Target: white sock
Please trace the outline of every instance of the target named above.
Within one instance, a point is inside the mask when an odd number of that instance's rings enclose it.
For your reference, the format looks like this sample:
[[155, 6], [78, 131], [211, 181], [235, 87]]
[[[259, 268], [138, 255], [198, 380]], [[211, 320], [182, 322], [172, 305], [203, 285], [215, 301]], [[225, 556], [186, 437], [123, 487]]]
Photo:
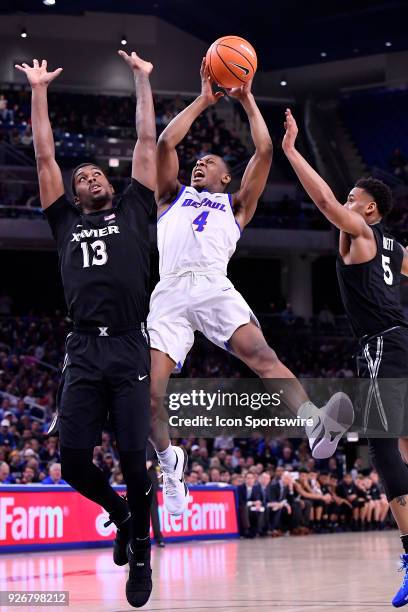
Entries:
[[159, 460], [161, 465], [164, 467], [174, 468], [175, 460], [175, 453], [171, 444], [171, 442], [168, 447], [168, 448], [163, 451], [156, 451]]

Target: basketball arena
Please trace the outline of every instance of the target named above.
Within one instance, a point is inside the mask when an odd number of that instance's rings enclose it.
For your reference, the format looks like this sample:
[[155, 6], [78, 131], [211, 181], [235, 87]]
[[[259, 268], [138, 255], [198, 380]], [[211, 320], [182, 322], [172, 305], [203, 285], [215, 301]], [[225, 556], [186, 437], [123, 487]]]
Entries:
[[408, 1], [254, 2], [166, 0], [13, 0], [2, 1], [0, 15], [0, 610], [65, 607], [76, 611], [167, 610], [374, 612], [408, 604], [408, 118]]

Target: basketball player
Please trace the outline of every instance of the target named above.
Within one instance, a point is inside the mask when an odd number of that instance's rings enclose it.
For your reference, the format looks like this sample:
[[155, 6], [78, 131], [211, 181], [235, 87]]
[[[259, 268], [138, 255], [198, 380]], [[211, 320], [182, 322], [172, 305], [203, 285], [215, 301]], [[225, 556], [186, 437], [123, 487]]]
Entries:
[[[73, 204], [65, 192], [61, 171], [56, 162], [53, 135], [48, 115], [47, 87], [63, 70], [47, 71], [47, 62], [34, 59], [31, 67], [25, 63], [16, 67], [26, 74], [32, 89], [32, 125], [42, 207], [56, 239], [66, 300], [75, 329], [67, 336], [63, 386], [59, 410], [59, 428], [62, 470], [65, 479], [79, 492], [107, 510], [118, 529], [114, 546], [114, 562], [119, 565], [129, 564], [130, 571], [126, 587], [127, 600], [134, 608], [146, 604], [152, 589], [149, 540], [151, 485], [146, 469], [146, 447], [150, 424], [150, 399], [149, 386], [150, 356], [144, 322], [148, 314], [149, 244], [148, 218], [154, 203], [156, 138], [154, 110], [149, 78], [153, 66], [136, 55], [118, 51], [134, 74], [137, 101], [136, 126], [138, 137], [133, 156], [131, 184], [114, 205], [114, 190], [103, 172], [97, 165], [87, 163], [79, 165], [72, 174]], [[112, 489], [101, 472], [93, 463], [93, 451], [108, 413], [114, 429], [122, 469], [127, 486], [128, 503]]]
[[[251, 83], [227, 92], [240, 101], [248, 117], [255, 151], [245, 170], [239, 190], [233, 194], [226, 193], [231, 179], [231, 173], [225, 161], [217, 155], [209, 154], [197, 160], [192, 172], [190, 186], [181, 185], [178, 179], [179, 165], [176, 147], [187, 134], [194, 120], [206, 109], [217, 102], [223, 94], [213, 92], [204, 58], [201, 67], [201, 94], [168, 125], [159, 138], [157, 152], [158, 245], [160, 257], [160, 280], [151, 297], [148, 327], [151, 343], [152, 438], [162, 467], [165, 504], [172, 514], [180, 514], [185, 510], [188, 491], [183, 478], [185, 462], [183, 450], [170, 444], [163, 400], [169, 377], [176, 365], [181, 366], [194, 341], [194, 331], [199, 330], [213, 343], [232, 352], [264, 379], [286, 379], [283, 390], [286, 402], [293, 411], [306, 419], [318, 413], [308, 433], [313, 452], [318, 457], [327, 457], [335, 451], [339, 438], [352, 422], [353, 412], [350, 400], [343, 394], [338, 394], [320, 411], [309, 401], [301, 385], [268, 345], [251, 309], [226, 276], [227, 265], [242, 231], [254, 215], [258, 200], [264, 190], [272, 161], [272, 144], [267, 127], [251, 92]], [[337, 416], [341, 425], [333, 420]], [[335, 431], [334, 440], [329, 434]], [[278, 390], [283, 388], [280, 380]]]
[[[385, 412], [377, 385], [377, 379], [408, 379], [408, 323], [403, 314], [400, 295], [400, 275], [408, 275], [408, 253], [385, 229], [382, 221], [392, 207], [392, 197], [389, 188], [381, 181], [371, 178], [360, 179], [351, 190], [344, 206], [338, 202], [330, 188], [299, 153], [295, 147], [298, 128], [289, 108], [286, 112], [285, 133], [282, 146], [288, 159], [307, 193], [329, 221], [340, 230], [337, 274], [344, 307], [355, 334], [359, 339], [358, 376], [374, 380], [374, 392], [372, 401], [382, 416], [381, 420], [393, 431], [402, 431], [406, 402], [406, 381], [392, 381], [393, 390], [387, 389], [387, 403]], [[382, 480], [392, 512], [400, 530], [402, 542], [405, 552], [401, 557], [405, 576], [402, 587], [393, 599], [393, 605], [399, 607], [408, 603], [408, 470], [400, 454], [398, 438], [370, 438], [369, 445], [372, 461]], [[401, 452], [407, 454], [407, 441], [400, 439]]]

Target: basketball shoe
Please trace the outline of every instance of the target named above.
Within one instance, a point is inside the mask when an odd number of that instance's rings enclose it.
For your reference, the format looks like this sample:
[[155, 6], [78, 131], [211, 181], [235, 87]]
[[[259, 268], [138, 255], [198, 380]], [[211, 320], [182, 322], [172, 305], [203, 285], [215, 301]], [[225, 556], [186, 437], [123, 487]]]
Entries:
[[397, 593], [394, 597], [391, 604], [395, 607], [402, 607], [408, 603], [408, 554], [402, 554], [400, 558], [401, 558], [401, 566], [398, 571], [403, 571], [405, 572], [402, 585]]
[[164, 505], [169, 514], [177, 516], [183, 514], [187, 507], [188, 501], [188, 489], [185, 480], [184, 475], [187, 464], [187, 454], [181, 447], [175, 446], [171, 447], [175, 454], [174, 459], [174, 463], [170, 464], [167, 462], [165, 463], [160, 461], [160, 466], [162, 471], [163, 483], [163, 499]]
[[354, 412], [352, 403], [348, 395], [343, 392], [336, 392], [330, 399], [325, 406], [319, 409], [311, 402], [307, 402], [301, 406], [298, 415], [302, 418], [312, 419], [314, 424], [306, 425], [305, 429], [308, 439], [313, 458], [318, 459], [325, 459], [331, 457], [335, 452], [341, 437], [350, 427], [354, 420]]
[[[127, 547], [130, 541], [131, 535], [131, 514], [128, 508], [127, 516], [126, 514], [119, 519], [118, 518], [115, 513], [109, 514], [109, 520], [103, 525], [106, 527], [113, 523], [117, 526], [117, 530], [113, 546], [113, 558], [115, 565], [122, 566], [128, 563]], [[123, 498], [127, 505], [127, 500], [125, 496]]]
[[134, 607], [141, 607], [146, 604], [150, 596], [152, 589], [152, 573], [150, 561], [151, 559], [151, 546], [149, 537], [144, 545], [137, 548], [133, 541], [128, 544], [127, 549], [127, 553], [129, 565], [129, 576], [126, 585], [126, 595], [128, 603]]

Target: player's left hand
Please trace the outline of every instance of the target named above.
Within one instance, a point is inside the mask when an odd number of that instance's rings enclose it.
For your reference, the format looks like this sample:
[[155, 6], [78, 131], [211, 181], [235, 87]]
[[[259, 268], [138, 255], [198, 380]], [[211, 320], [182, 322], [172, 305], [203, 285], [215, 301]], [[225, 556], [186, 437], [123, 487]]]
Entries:
[[239, 100], [240, 101], [242, 101], [250, 96], [251, 92], [252, 83], [253, 79], [249, 81], [241, 86], [229, 89], [226, 89], [228, 96], [233, 97]]
[[285, 120], [284, 127], [286, 131], [282, 143], [282, 147], [285, 153], [293, 148], [294, 150], [296, 138], [298, 134], [298, 128], [295, 120], [289, 108], [285, 112]]
[[124, 50], [118, 50], [118, 54], [125, 60], [128, 65], [133, 71], [142, 73], [149, 76], [153, 69], [153, 64], [142, 59], [133, 51], [130, 56]]

